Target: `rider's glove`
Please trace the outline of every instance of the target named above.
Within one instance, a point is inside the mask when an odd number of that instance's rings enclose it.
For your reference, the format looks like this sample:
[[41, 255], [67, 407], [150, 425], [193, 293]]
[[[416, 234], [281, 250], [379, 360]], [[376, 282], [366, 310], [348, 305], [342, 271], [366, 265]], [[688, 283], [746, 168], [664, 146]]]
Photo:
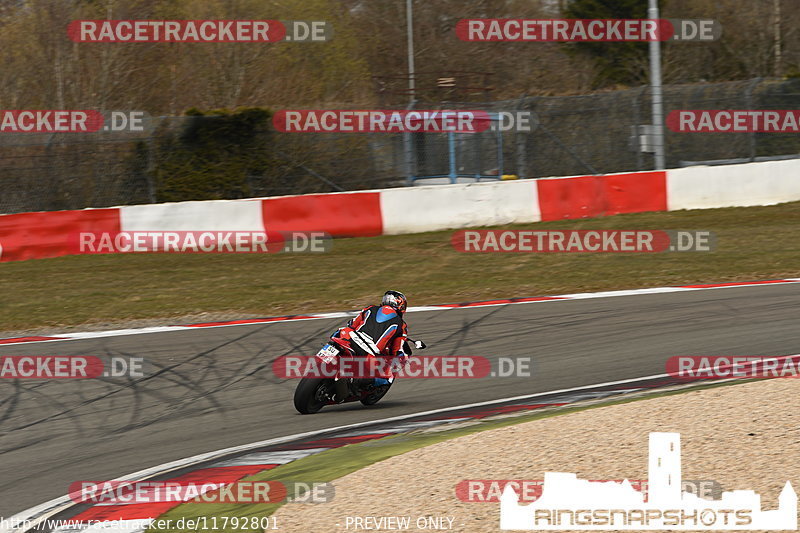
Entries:
[[407, 363], [409, 358], [406, 354], [402, 352], [398, 352], [394, 361], [393, 364], [394, 369], [401, 370], [405, 367]]

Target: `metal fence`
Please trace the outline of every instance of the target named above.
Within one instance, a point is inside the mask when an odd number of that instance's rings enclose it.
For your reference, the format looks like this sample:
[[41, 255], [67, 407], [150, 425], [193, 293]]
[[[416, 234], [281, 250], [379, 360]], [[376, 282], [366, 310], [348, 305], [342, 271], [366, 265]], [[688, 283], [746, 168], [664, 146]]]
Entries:
[[[647, 87], [599, 94], [575, 96], [525, 98], [520, 107], [533, 111], [539, 119], [539, 128], [517, 140], [509, 159], [517, 156], [516, 174], [527, 177], [603, 173], [653, 169], [652, 154], [641, 152], [632, 137], [637, 126], [650, 124], [650, 95]], [[755, 79], [750, 81], [668, 86], [663, 87], [664, 111], [668, 113], [673, 110], [698, 109], [800, 109], [800, 80], [769, 80]], [[665, 134], [666, 168], [676, 168], [695, 162], [736, 159], [751, 161], [766, 157], [794, 154], [800, 156], [800, 136], [794, 133], [678, 133], [666, 129]]]
[[498, 123], [497, 114], [487, 113], [489, 127], [481, 131], [465, 132], [452, 131], [435, 133], [429, 132], [408, 134], [405, 138], [408, 164], [407, 180], [410, 184], [457, 183], [499, 179], [504, 172], [503, 133], [495, 127]]
[[[375, 133], [327, 134], [263, 132], [254, 138], [252, 147], [230, 146], [212, 153], [189, 153], [181, 148], [182, 137], [191, 124], [214, 117], [164, 117], [153, 120], [152, 128], [145, 134], [118, 133], [72, 134], [0, 134], [0, 213], [81, 208], [195, 199], [239, 198], [406, 186], [416, 177], [461, 175], [488, 178], [512, 173], [522, 178], [644, 170], [653, 168], [653, 155], [639, 151], [631, 138], [636, 127], [650, 123], [650, 97], [647, 87], [634, 89], [577, 96], [530, 97], [487, 103], [417, 103], [416, 109], [472, 108], [491, 112], [529, 110], [536, 116], [536, 127], [531, 132], [486, 133], [482, 138], [438, 133], [399, 134]], [[800, 154], [800, 137], [796, 134], [761, 133], [677, 133], [666, 131], [667, 168], [714, 160], [749, 161]], [[756, 80], [663, 87], [665, 112], [680, 109], [800, 109], [800, 80]], [[197, 166], [204, 168], [198, 177]]]
[[228, 199], [391, 187], [405, 184], [404, 171], [405, 166], [401, 135], [301, 134], [266, 131], [258, 133], [248, 145], [222, 144], [205, 151], [193, 149], [184, 139], [191, 125], [199, 121], [214, 121], [216, 117], [161, 117], [151, 119], [151, 126], [146, 133], [112, 133], [0, 134], [0, 213], [56, 210], [189, 200]]

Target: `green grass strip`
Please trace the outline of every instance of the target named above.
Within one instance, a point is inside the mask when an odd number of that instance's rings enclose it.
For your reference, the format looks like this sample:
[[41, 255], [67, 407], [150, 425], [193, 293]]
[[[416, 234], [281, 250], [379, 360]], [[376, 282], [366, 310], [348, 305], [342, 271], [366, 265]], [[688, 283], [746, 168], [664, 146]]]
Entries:
[[[754, 380], [732, 380], [732, 381], [698, 384], [675, 390], [632, 393], [623, 398], [590, 400], [577, 405], [541, 409], [524, 414], [502, 415], [498, 418], [479, 420], [470, 425], [457, 425], [453, 429], [431, 432], [416, 432], [401, 434], [332, 449], [279, 466], [244, 479], [248, 481], [268, 481], [316, 483], [329, 482], [373, 464], [410, 451], [455, 438], [480, 432], [599, 407], [604, 407], [705, 389], [749, 382]], [[228, 504], [186, 503], [178, 506], [159, 517], [160, 520], [171, 520], [174, 525], [180, 520], [197, 520], [204, 516], [205, 524], [229, 522], [235, 516], [241, 524], [247, 519], [269, 516], [286, 503], [272, 504]], [[182, 533], [196, 530], [184, 528], [154, 528], [147, 530], [168, 533]], [[262, 532], [263, 528], [240, 528], [236, 531], [251, 532]]]
[[[336, 239], [329, 254], [135, 254], [74, 256], [0, 264], [0, 285], [3, 289], [0, 323], [6, 331], [48, 327], [60, 331], [101, 322], [118, 324], [133, 320], [149, 320], [164, 323], [239, 317], [257, 317], [355, 309], [374, 302], [386, 288], [386, 280], [409, 296], [411, 306], [521, 296], [532, 296], [700, 283], [800, 277], [800, 201], [775, 206], [629, 214], [608, 217], [505, 226], [513, 229], [560, 230], [596, 229], [663, 230], [708, 230], [716, 234], [717, 248], [714, 252], [651, 253], [460, 253], [451, 247], [451, 231], [368, 238]], [[356, 267], [367, 264], [372, 268], [358, 268], [359, 276], [351, 276]]]

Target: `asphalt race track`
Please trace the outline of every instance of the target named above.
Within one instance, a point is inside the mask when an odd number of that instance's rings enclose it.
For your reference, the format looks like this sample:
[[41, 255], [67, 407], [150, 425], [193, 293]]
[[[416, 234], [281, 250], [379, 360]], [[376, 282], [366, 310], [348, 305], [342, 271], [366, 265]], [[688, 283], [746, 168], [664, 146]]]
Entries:
[[798, 353], [797, 301], [800, 297], [800, 283], [735, 288], [419, 312], [406, 315], [412, 337], [425, 339], [429, 346], [424, 355], [477, 355], [495, 359], [502, 357], [532, 357], [533, 377], [515, 378], [400, 380], [380, 405], [369, 409], [357, 404], [328, 408], [313, 416], [297, 415], [291, 402], [296, 380], [279, 380], [271, 372], [271, 362], [281, 354], [312, 355], [330, 333], [344, 321], [324, 319], [16, 345], [0, 346], [0, 355], [120, 355], [144, 358], [155, 373], [141, 380], [0, 380], [0, 518], [66, 494], [71, 481], [113, 479], [142, 469], [208, 451], [291, 434], [463, 404], [664, 373], [666, 358], [677, 355], [786, 355]]

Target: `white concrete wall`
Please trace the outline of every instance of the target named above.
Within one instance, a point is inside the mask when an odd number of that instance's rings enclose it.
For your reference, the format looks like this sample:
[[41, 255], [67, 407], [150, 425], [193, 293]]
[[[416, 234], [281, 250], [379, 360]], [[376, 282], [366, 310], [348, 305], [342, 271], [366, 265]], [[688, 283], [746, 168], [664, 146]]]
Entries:
[[252, 200], [229, 200], [197, 201], [146, 205], [124, 206], [120, 208], [120, 222], [122, 231], [224, 231], [228, 230], [249, 231], [264, 231], [261, 199]]
[[395, 234], [421, 232], [457, 228], [514, 223], [534, 222], [541, 221], [536, 183], [532, 180], [514, 181], [401, 188], [381, 191], [381, 208], [384, 234]]
[[769, 205], [800, 200], [800, 159], [792, 160], [748, 163], [735, 165], [690, 167], [667, 171], [667, 198], [668, 210], [713, 208], [724, 207]]

